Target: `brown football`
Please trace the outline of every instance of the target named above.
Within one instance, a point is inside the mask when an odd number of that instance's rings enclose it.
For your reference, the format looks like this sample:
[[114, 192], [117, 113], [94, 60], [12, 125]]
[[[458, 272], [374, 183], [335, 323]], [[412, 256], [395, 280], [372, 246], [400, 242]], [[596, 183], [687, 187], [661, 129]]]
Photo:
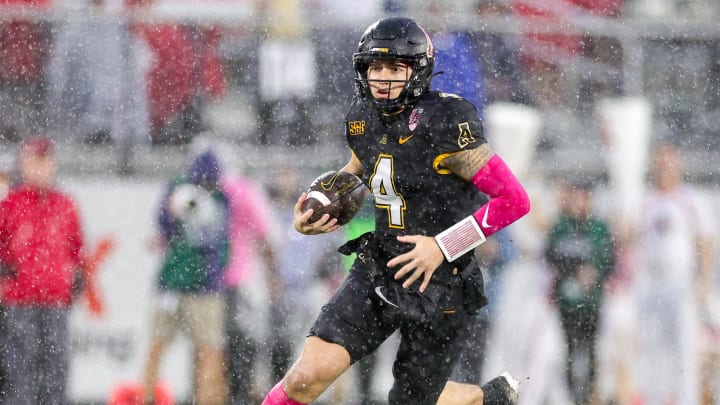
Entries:
[[366, 194], [366, 187], [360, 178], [351, 173], [339, 171], [331, 171], [323, 173], [312, 182], [307, 191], [308, 196], [302, 205], [303, 212], [313, 208], [313, 214], [308, 222], [312, 223], [321, 218], [323, 214], [327, 213], [332, 218], [336, 218], [339, 225], [343, 225], [350, 221], [358, 212], [362, 204]]

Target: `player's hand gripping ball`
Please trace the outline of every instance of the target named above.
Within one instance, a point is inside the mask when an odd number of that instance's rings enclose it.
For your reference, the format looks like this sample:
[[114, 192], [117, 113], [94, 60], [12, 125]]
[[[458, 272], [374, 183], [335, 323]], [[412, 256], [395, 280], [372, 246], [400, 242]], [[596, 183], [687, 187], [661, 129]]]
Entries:
[[307, 191], [307, 199], [303, 202], [302, 211], [313, 209], [313, 215], [309, 218], [310, 223], [317, 221], [326, 213], [332, 218], [337, 218], [337, 225], [343, 225], [350, 221], [358, 212], [366, 195], [366, 188], [360, 178], [350, 173], [339, 171], [330, 171], [320, 175], [312, 182]]

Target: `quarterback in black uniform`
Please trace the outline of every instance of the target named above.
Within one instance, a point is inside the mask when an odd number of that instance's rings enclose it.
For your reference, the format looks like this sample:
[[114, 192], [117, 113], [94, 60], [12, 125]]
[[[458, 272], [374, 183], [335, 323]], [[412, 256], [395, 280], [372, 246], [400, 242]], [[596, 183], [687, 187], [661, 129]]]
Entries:
[[[373, 351], [396, 330], [400, 329], [401, 341], [393, 367], [394, 383], [389, 394], [389, 404], [477, 404], [510, 405], [517, 401], [517, 383], [507, 373], [480, 387], [448, 381], [465, 337], [463, 324], [474, 321], [474, 313], [485, 304], [482, 278], [472, 258], [473, 251], [485, 238], [525, 215], [530, 210], [527, 194], [507, 166], [488, 146], [474, 106], [460, 97], [429, 90], [434, 62], [434, 50], [428, 34], [410, 18], [392, 17], [379, 20], [365, 31], [353, 57], [358, 94], [347, 116], [345, 133], [352, 158], [341, 170], [363, 177], [376, 205], [376, 230], [340, 247], [343, 253], [359, 253], [347, 279], [323, 308], [308, 337], [299, 360], [267, 396], [263, 405], [305, 404], [314, 400], [352, 364]], [[337, 221], [326, 214], [316, 222], [309, 222], [312, 211], [303, 212], [300, 207], [307, 196], [303, 193], [295, 208], [294, 228], [307, 235], [337, 230]], [[482, 207], [473, 206], [479, 190], [490, 199]]]

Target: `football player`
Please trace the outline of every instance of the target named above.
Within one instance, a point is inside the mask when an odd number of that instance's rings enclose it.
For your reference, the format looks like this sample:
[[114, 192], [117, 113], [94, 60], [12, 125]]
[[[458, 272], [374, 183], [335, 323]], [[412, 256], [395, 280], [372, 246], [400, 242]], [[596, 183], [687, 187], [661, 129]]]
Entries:
[[[341, 170], [357, 174], [366, 182], [375, 201], [375, 231], [341, 246], [342, 253], [359, 253], [351, 272], [315, 320], [298, 361], [266, 397], [263, 405], [305, 404], [314, 400], [355, 362], [377, 349], [396, 329], [400, 331], [401, 341], [393, 366], [394, 383], [389, 394], [389, 404], [445, 404], [456, 403], [508, 405], [517, 402], [517, 382], [506, 373], [482, 386], [455, 383], [448, 380], [465, 338], [463, 325], [476, 319], [473, 315], [485, 302], [482, 277], [472, 258], [473, 250], [489, 236], [530, 212], [529, 196], [500, 157], [494, 154], [486, 141], [474, 105], [457, 96], [429, 90], [434, 66], [434, 50], [429, 34], [410, 18], [391, 17], [378, 20], [365, 31], [353, 56], [357, 93], [346, 119], [345, 134], [352, 156]], [[313, 210], [301, 211], [306, 194], [301, 195], [294, 209], [294, 227], [301, 233], [311, 235], [337, 230], [337, 220], [326, 214], [315, 222], [308, 222]], [[478, 208], [471, 205], [480, 190], [490, 201]]]

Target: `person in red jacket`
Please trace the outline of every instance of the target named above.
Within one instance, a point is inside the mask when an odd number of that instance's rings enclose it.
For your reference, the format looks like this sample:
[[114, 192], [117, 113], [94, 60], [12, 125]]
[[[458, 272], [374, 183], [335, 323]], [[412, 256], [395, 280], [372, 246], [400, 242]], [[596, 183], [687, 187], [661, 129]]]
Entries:
[[17, 157], [17, 166], [20, 182], [0, 204], [0, 255], [2, 307], [6, 317], [6, 340], [2, 355], [6, 376], [5, 404], [66, 404], [65, 392], [68, 370], [68, 316], [71, 302], [80, 285], [79, 281], [83, 236], [77, 207], [73, 199], [54, 187], [56, 166], [52, 142], [44, 137], [31, 137], [21, 144]]

